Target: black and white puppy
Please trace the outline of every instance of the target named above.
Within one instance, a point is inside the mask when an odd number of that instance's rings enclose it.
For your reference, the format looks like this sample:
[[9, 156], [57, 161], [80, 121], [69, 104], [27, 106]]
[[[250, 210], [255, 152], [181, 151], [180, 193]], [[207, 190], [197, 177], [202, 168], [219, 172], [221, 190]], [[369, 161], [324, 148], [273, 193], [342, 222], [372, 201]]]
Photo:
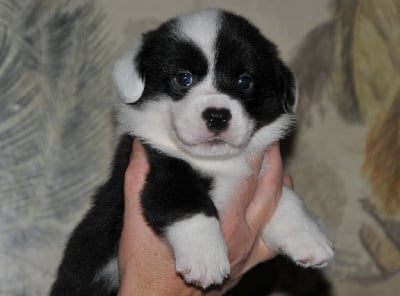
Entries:
[[[122, 225], [124, 173], [129, 161], [133, 138], [138, 136], [145, 145], [151, 167], [142, 196], [143, 215], [151, 227], [170, 244], [175, 257], [177, 270], [188, 283], [195, 283], [203, 288], [222, 283], [230, 273], [227, 248], [221, 232], [218, 214], [228, 201], [239, 179], [252, 173], [247, 160], [264, 151], [270, 144], [281, 139], [294, 124], [294, 113], [297, 103], [295, 82], [292, 73], [279, 58], [275, 45], [262, 36], [256, 28], [243, 18], [221, 10], [208, 9], [179, 16], [166, 22], [156, 29], [147, 33], [116, 62], [114, 73], [115, 82], [123, 102], [118, 105], [118, 120], [121, 137], [115, 156], [113, 169], [109, 181], [96, 193], [93, 206], [73, 233], [67, 246], [51, 295], [116, 295], [119, 284], [117, 254]], [[292, 190], [284, 187], [281, 200], [273, 217], [262, 233], [264, 241], [275, 250], [287, 255], [300, 265], [322, 267], [333, 257], [332, 245], [305, 210], [300, 200]]]

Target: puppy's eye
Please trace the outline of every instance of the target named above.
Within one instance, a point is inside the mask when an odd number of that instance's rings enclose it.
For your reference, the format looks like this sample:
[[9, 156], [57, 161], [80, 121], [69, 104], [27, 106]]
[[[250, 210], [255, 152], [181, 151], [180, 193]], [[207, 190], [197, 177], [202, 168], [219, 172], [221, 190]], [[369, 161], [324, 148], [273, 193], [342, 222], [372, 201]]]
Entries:
[[175, 81], [179, 86], [184, 87], [188, 87], [192, 85], [193, 81], [193, 76], [191, 72], [185, 71], [186, 72], [181, 72], [176, 75], [175, 77]]
[[254, 82], [252, 77], [251, 76], [247, 74], [242, 74], [237, 81], [237, 86], [242, 90], [250, 90], [248, 89], [252, 88]]

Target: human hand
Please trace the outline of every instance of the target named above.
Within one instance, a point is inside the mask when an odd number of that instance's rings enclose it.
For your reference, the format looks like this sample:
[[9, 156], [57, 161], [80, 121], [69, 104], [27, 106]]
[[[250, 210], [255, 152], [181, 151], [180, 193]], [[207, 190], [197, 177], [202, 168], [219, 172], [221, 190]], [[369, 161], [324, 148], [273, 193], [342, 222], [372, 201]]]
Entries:
[[[204, 291], [192, 286], [186, 285], [180, 276], [175, 272], [175, 261], [171, 250], [167, 243], [153, 232], [144, 219], [141, 211], [140, 194], [145, 182], [149, 167], [143, 146], [136, 140], [133, 147], [133, 156], [125, 175], [125, 202], [124, 225], [121, 237], [119, 255], [120, 283], [121, 283], [119, 295], [204, 295]], [[261, 156], [251, 162], [251, 167], [254, 174], [244, 179], [239, 185], [230, 203], [220, 215], [223, 233], [228, 247], [231, 266], [231, 272], [229, 280], [220, 288], [211, 290], [206, 294], [213, 295], [220, 295], [229, 287], [233, 286], [252, 267], [271, 258], [275, 255], [264, 243], [260, 237], [260, 233], [264, 226], [272, 216], [280, 198], [282, 185], [282, 165], [278, 145], [274, 143], [265, 155], [268, 159], [268, 169], [259, 176], [263, 161]], [[291, 179], [285, 176], [283, 180], [286, 185], [291, 186]]]
[[286, 175], [282, 177], [282, 162], [280, 153], [279, 144], [275, 143], [268, 150], [265, 154], [253, 159], [250, 164], [253, 174], [243, 179], [237, 188], [230, 202], [220, 215], [222, 225], [223, 235], [228, 247], [231, 266], [231, 271], [229, 279], [222, 287], [210, 292], [210, 295], [218, 295], [232, 287], [238, 282], [245, 273], [258, 264], [273, 258], [276, 254], [265, 244], [260, 235], [261, 232], [274, 213], [280, 199], [282, 191], [282, 183], [291, 188], [293, 185], [292, 177]]

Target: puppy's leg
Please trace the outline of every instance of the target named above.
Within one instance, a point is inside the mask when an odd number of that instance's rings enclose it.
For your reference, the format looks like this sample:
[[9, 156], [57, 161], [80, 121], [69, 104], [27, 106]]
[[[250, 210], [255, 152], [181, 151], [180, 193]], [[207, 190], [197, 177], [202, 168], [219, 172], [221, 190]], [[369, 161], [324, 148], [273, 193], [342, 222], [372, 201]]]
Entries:
[[220, 284], [228, 277], [230, 270], [230, 266], [226, 244], [223, 238], [219, 222], [217, 218], [213, 216], [207, 216], [204, 214], [196, 214], [190, 217], [180, 220], [167, 227], [165, 235], [172, 248], [175, 256], [177, 272], [183, 276], [186, 282], [205, 288], [215, 284]]
[[299, 265], [306, 267], [325, 267], [334, 255], [333, 246], [326, 236], [309, 215], [305, 209], [299, 197], [289, 188], [283, 186], [282, 196], [278, 206], [272, 218], [263, 231], [262, 235], [265, 242], [274, 250], [287, 255]]

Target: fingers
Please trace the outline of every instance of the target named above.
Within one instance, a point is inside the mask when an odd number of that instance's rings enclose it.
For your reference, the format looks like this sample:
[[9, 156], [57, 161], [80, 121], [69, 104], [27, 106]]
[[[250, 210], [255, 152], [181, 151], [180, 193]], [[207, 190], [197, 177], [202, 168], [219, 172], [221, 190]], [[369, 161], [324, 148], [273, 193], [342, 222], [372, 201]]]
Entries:
[[288, 187], [292, 189], [294, 188], [294, 184], [293, 179], [291, 176], [287, 175], [285, 175], [284, 177], [283, 175], [282, 183]]
[[122, 235], [121, 236], [119, 257], [120, 259], [120, 271], [126, 272], [139, 260], [132, 260], [137, 253], [142, 253], [143, 249], [150, 250], [150, 246], [156, 249], [161, 248], [157, 238], [146, 222], [142, 214], [141, 197], [141, 192], [144, 186], [150, 167], [145, 149], [139, 140], [135, 139], [133, 143], [131, 157], [128, 167], [125, 173], [124, 194], [124, 198], [125, 202]]
[[260, 153], [250, 160], [249, 164], [250, 166], [250, 168], [253, 174], [257, 176], [258, 172], [262, 169], [264, 155]]
[[144, 186], [148, 172], [149, 172], [150, 168], [148, 161], [146, 152], [143, 146], [139, 140], [135, 139], [133, 144], [130, 162], [125, 173], [124, 192], [125, 205], [124, 214], [124, 227], [129, 229], [131, 224], [136, 224], [135, 227], [145, 223], [141, 210], [141, 192]]
[[124, 211], [123, 226], [120, 243], [119, 258], [119, 266], [121, 277], [126, 278], [126, 274], [130, 272], [130, 268], [134, 262], [132, 259], [137, 251], [137, 243], [145, 243], [137, 236], [146, 230], [146, 225], [141, 214], [140, 199], [140, 193], [144, 185], [147, 174], [149, 170], [146, 153], [142, 145], [138, 139], [133, 142], [131, 157], [127, 170], [125, 171], [124, 188], [124, 198], [125, 202]]
[[[135, 140], [133, 144], [131, 159], [125, 174], [125, 182], [124, 186], [125, 194], [125, 201], [123, 226], [120, 240], [118, 256], [119, 260], [120, 284], [120, 295], [135, 294], [144, 295], [148, 295], [148, 291], [157, 291], [153, 286], [160, 282], [162, 283], [160, 287], [167, 287], [171, 283], [173, 289], [178, 282], [182, 289], [186, 287], [184, 283], [175, 271], [174, 257], [168, 244], [157, 235], [148, 224], [142, 214], [141, 198], [141, 192], [145, 183], [147, 175], [150, 169], [145, 149], [139, 140]], [[172, 292], [173, 295], [181, 294]]]
[[131, 157], [131, 159], [127, 169], [125, 173], [125, 182], [124, 186], [125, 192], [125, 200], [126, 204], [130, 204], [130, 203], [135, 201], [140, 194], [141, 190], [143, 187], [148, 173], [150, 168], [147, 157], [146, 152], [143, 146], [138, 139], [134, 139]]
[[259, 231], [267, 222], [272, 216], [280, 199], [282, 187], [282, 162], [278, 143], [271, 146], [264, 156], [264, 161], [268, 161], [268, 170], [266, 170], [260, 175], [255, 195], [247, 208], [246, 217], [250, 227], [254, 230]]

